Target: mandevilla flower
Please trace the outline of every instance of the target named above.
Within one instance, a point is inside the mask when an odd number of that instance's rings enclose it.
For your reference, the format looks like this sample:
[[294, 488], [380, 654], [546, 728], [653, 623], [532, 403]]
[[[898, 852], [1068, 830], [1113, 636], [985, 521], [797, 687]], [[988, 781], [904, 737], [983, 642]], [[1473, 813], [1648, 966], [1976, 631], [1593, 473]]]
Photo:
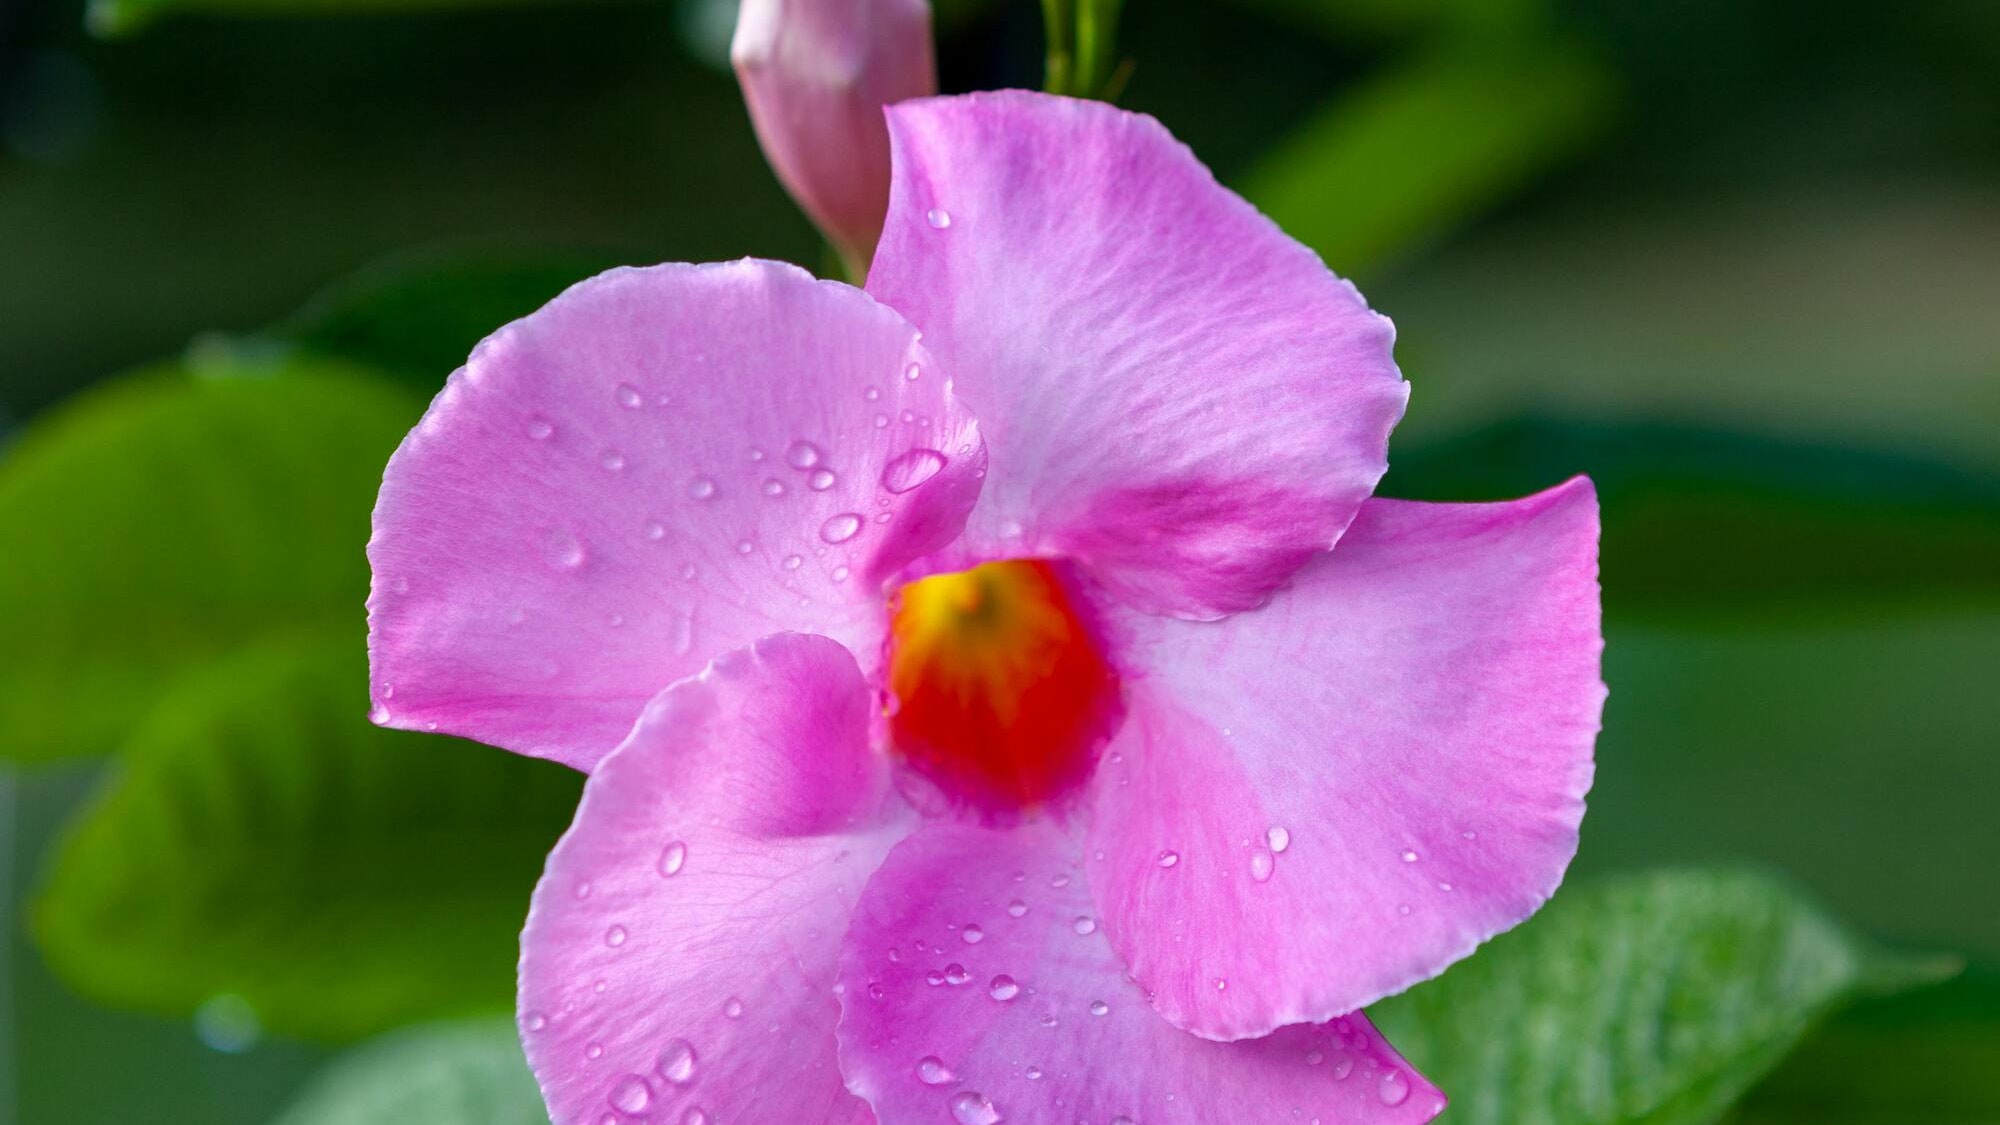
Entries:
[[743, 0], [730, 51], [758, 138], [776, 174], [802, 208], [840, 252], [852, 277], [863, 276], [882, 227], [889, 191], [889, 142], [882, 108], [887, 104], [937, 92], [928, 0]]
[[618, 270], [584, 283], [482, 343], [389, 464], [376, 516], [370, 640], [378, 721], [469, 736], [592, 771], [573, 826], [551, 855], [523, 934], [518, 1013], [527, 1053], [558, 1125], [631, 1123], [1358, 1122], [1429, 1120], [1444, 1103], [1358, 1010], [1439, 971], [1546, 900], [1574, 852], [1601, 705], [1595, 494], [1584, 479], [1514, 503], [1440, 504], [1371, 499], [1407, 390], [1391, 358], [1392, 328], [1346, 283], [1212, 178], [1156, 121], [1098, 104], [1012, 92], [909, 102], [890, 110], [894, 171], [888, 221], [866, 292], [767, 261]]

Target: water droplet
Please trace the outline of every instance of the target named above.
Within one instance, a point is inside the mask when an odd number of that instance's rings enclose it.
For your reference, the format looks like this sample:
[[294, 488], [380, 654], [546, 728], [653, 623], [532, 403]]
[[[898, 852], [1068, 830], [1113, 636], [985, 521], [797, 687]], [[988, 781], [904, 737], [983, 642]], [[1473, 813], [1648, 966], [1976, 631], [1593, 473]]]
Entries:
[[1397, 907], [1398, 914], [1402, 916], [1409, 916], [1412, 912], [1412, 908], [1407, 904], [1402, 904]]
[[743, 1016], [745, 1009], [744, 1003], [739, 997], [731, 996], [725, 1002], [723, 1009], [725, 1016], [730, 1019], [739, 1019]]
[[577, 882], [574, 888], [574, 897], [580, 900], [588, 898], [592, 891], [592, 885], [588, 880]]
[[832, 516], [824, 522], [820, 530], [820, 536], [825, 542], [838, 545], [852, 539], [861, 529], [863, 525], [862, 517], [855, 513], [846, 512]]
[[655, 1068], [659, 1075], [676, 1086], [684, 1086], [692, 1082], [695, 1076], [697, 1057], [693, 1045], [685, 1039], [677, 1038], [667, 1044], [658, 1057]]
[[953, 1096], [948, 1103], [953, 1116], [958, 1125], [997, 1125], [1001, 1118], [992, 1101], [976, 1091], [964, 1091]]
[[600, 464], [607, 470], [615, 472], [622, 470], [626, 464], [626, 459], [622, 452], [615, 449], [606, 449], [600, 456]]
[[806, 470], [818, 466], [823, 458], [822, 450], [810, 441], [799, 440], [792, 443], [787, 449], [786, 458], [788, 464], [795, 469]]
[[1010, 976], [1003, 973], [992, 978], [989, 987], [989, 994], [995, 1001], [1008, 1001], [1013, 999], [1020, 993], [1020, 985]]
[[1307, 1065], [1312, 1066], [1319, 1066], [1324, 1060], [1324, 1054], [1318, 1050], [1308, 1051], [1304, 1058]]
[[1050, 885], [1056, 889], [1062, 889], [1068, 887], [1073, 879], [1067, 874], [1059, 874], [1051, 878]]
[[587, 1044], [585, 1052], [586, 1058], [591, 1061], [595, 1061], [603, 1056], [605, 1049], [602, 1043], [593, 1041]]
[[1089, 1007], [1091, 1014], [1101, 1017], [1108, 1015], [1110, 1009], [1108, 1004], [1104, 1001], [1100, 1000], [1096, 1000], [1091, 1003]]
[[1354, 1058], [1345, 1056], [1336, 1061], [1332, 1070], [1333, 1078], [1337, 1081], [1344, 1080], [1350, 1076], [1354, 1068]]
[[767, 478], [761, 486], [762, 494], [773, 498], [782, 497], [788, 490], [783, 482], [775, 478]]
[[615, 948], [623, 945], [627, 939], [627, 930], [621, 925], [613, 925], [606, 932], [604, 939], [607, 946]]
[[844, 582], [850, 576], [850, 571], [847, 566], [842, 565], [837, 567], [832, 571], [830, 576], [833, 582], [838, 583]]
[[938, 970], [930, 970], [926, 975], [926, 981], [928, 985], [934, 987], [941, 986], [944, 982], [944, 974]]
[[1287, 850], [1291, 841], [1289, 830], [1279, 826], [1274, 826], [1268, 829], [1266, 837], [1269, 848], [1274, 853], [1282, 853]]
[[933, 208], [928, 211], [926, 217], [929, 224], [932, 228], [942, 230], [950, 227], [953, 218], [946, 210], [939, 208]]
[[905, 452], [888, 462], [882, 471], [881, 486], [892, 494], [906, 493], [922, 485], [935, 476], [947, 463], [946, 457], [935, 449], [916, 448]]
[[873, 425], [878, 429], [888, 428], [891, 420], [887, 414], [879, 413], [873, 417]]
[[537, 1011], [531, 1011], [524, 1016], [523, 1025], [527, 1031], [536, 1032], [544, 1030], [547, 1026], [547, 1016]]
[[905, 379], [909, 381], [915, 381], [919, 379], [922, 373], [921, 366], [916, 363], [910, 363], [905, 370]]
[[1024, 1071], [1026, 1077], [1031, 1080], [1038, 1080], [1042, 1078], [1043, 1073], [1039, 1067], [1030, 1065]]
[[1404, 863], [1414, 863], [1418, 861], [1419, 856], [1414, 850], [1405, 850], [1399, 855]]
[[881, 393], [880, 389], [871, 385], [864, 390], [864, 399], [871, 402], [879, 400]]
[[738, 540], [734, 548], [738, 554], [746, 556], [752, 553], [754, 549], [754, 545], [752, 541], [748, 539]]
[[687, 848], [684, 842], [674, 841], [664, 847], [659, 857], [658, 870], [662, 877], [672, 877], [681, 871], [685, 863], [687, 855]]
[[613, 1088], [609, 1101], [614, 1108], [626, 1114], [641, 1114], [650, 1106], [652, 1098], [651, 1088], [644, 1078], [635, 1074], [629, 1074], [619, 1080]]
[[784, 570], [797, 570], [802, 566], [803, 562], [802, 556], [796, 554], [792, 554], [785, 557], [782, 563]]
[[1212, 982], [1217, 991], [1226, 991], [1229, 982], [1224, 978], [1217, 978]]
[[1452, 892], [1453, 886], [1449, 881], [1440, 881], [1437, 885], [1438, 889], [1443, 892]]
[[1275, 861], [1271, 851], [1259, 848], [1252, 853], [1250, 861], [1250, 872], [1253, 880], [1259, 883], [1267, 882], [1273, 875], [1275, 867]]
[[946, 983], [954, 987], [963, 985], [971, 979], [971, 974], [962, 964], [954, 962], [947, 965], [944, 971], [944, 979]]
[[685, 1112], [682, 1118], [681, 1125], [712, 1125], [712, 1119], [705, 1109], [699, 1106], [691, 1106]]
[[544, 418], [537, 416], [529, 420], [527, 427], [528, 436], [535, 440], [546, 440], [553, 436], [555, 429], [552, 423]]
[[925, 1056], [916, 1063], [916, 1072], [919, 1080], [928, 1085], [942, 1085], [956, 1080], [956, 1076], [937, 1056]]
[[616, 387], [615, 394], [616, 399], [620, 405], [628, 409], [639, 409], [643, 404], [643, 398], [639, 391], [629, 383], [621, 383]]
[[1390, 1069], [1383, 1074], [1379, 1080], [1377, 1092], [1380, 1100], [1384, 1105], [1393, 1107], [1401, 1104], [1409, 1097], [1411, 1090], [1409, 1082], [1400, 1070]]
[[1073, 923], [1074, 932], [1080, 935], [1088, 935], [1094, 933], [1098, 927], [1094, 918], [1085, 915], [1077, 917]]
[[1133, 1119], [1127, 1116], [1120, 1115], [1111, 1119], [1109, 1125], [1136, 1125]]
[[1026, 903], [1018, 898], [1010, 902], [1006, 909], [1010, 917], [1019, 918], [1024, 916], [1028, 911], [1028, 907]]
[[688, 489], [688, 495], [692, 498], [698, 500], [707, 500], [712, 498], [717, 494], [718, 488], [716, 481], [711, 477], [704, 475], [699, 475], [691, 480]]
[[573, 570], [581, 567], [586, 560], [587, 554], [585, 546], [579, 538], [567, 530], [560, 530], [551, 535], [547, 544], [547, 556], [550, 564], [560, 569]]
[[815, 491], [823, 492], [831, 488], [836, 483], [838, 478], [834, 472], [825, 468], [820, 468], [813, 471], [807, 478], [808, 487]]
[[665, 525], [657, 521], [648, 521], [643, 527], [642, 532], [645, 538], [650, 541], [659, 541], [665, 538], [666, 531]]

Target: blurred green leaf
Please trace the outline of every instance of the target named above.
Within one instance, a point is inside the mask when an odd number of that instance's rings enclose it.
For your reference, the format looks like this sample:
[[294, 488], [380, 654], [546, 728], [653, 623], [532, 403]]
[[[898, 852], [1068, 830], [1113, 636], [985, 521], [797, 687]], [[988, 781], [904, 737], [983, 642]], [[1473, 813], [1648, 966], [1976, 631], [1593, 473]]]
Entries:
[[162, 17], [173, 15], [215, 15], [245, 17], [276, 17], [365, 15], [480, 8], [498, 5], [518, 5], [531, 0], [89, 0], [85, 13], [85, 24], [92, 33], [108, 38], [136, 33]]
[[581, 779], [558, 766], [455, 740], [377, 729], [367, 722], [363, 644], [357, 628], [310, 641], [255, 646], [180, 683], [130, 739], [100, 794], [73, 823], [54, 854], [31, 920], [47, 961], [72, 986], [103, 1002], [182, 1016], [220, 994], [241, 997], [266, 1029], [313, 1038], [338, 1039], [369, 1034], [417, 1019], [500, 1012], [511, 1009], [516, 937], [545, 854], [571, 816]]
[[1441, 500], [1497, 499], [1536, 491], [1578, 473], [1589, 473], [1601, 493], [1606, 607], [1615, 612], [1684, 613], [1691, 608], [1768, 611], [1857, 607], [1862, 597], [1942, 600], [1968, 595], [2000, 600], [2000, 478], [1905, 455], [1826, 448], [1794, 441], [1661, 423], [1623, 424], [1527, 419], [1395, 455], [1384, 494]]
[[1862, 1002], [1831, 1020], [1749, 1095], [1729, 1120], [1734, 1125], [1986, 1125], [2000, 1120], [2000, 972], [1988, 966], [1940, 986], [1900, 996]]
[[1376, 38], [1396, 36], [1438, 27], [1453, 29], [1509, 28], [1532, 24], [1549, 16], [1553, 7], [1549, 0], [1237, 0], [1243, 6], [1262, 10], [1324, 32], [1337, 41], [1350, 41], [1357, 36]]
[[424, 1125], [547, 1125], [549, 1119], [536, 1084], [527, 1066], [511, 1019], [425, 1026], [398, 1031], [355, 1049], [331, 1064], [272, 1125], [395, 1125], [420, 1122]]
[[421, 409], [410, 394], [337, 362], [297, 360], [264, 365], [257, 376], [202, 377], [174, 366], [105, 383], [34, 426], [0, 459], [0, 538], [8, 555], [0, 576], [0, 755], [27, 762], [104, 751], [140, 717], [173, 677], [260, 637], [336, 623], [359, 625], [369, 577], [363, 547], [382, 466]]
[[435, 393], [479, 341], [509, 322], [529, 314], [573, 284], [619, 263], [611, 255], [584, 251], [538, 251], [523, 250], [428, 254], [387, 261], [346, 278], [318, 294], [298, 314], [271, 330], [270, 335], [321, 353], [371, 366], [401, 376], [426, 394]]
[[1500, 50], [1483, 41], [1435, 48], [1392, 66], [1387, 72], [1335, 98], [1248, 172], [1241, 185], [1244, 194], [1289, 233], [1317, 250], [1333, 269], [1347, 276], [1363, 275], [1394, 255], [1439, 235], [1522, 186], [1555, 162], [1574, 153], [1606, 123], [1615, 95], [1615, 78], [1593, 50], [1574, 41], [1522, 39]]
[[1452, 1097], [1452, 1120], [1467, 1125], [1697, 1125], [1713, 1120], [1825, 1015], [1863, 992], [1891, 992], [1950, 974], [1952, 963], [1887, 956], [1864, 945], [1778, 881], [1742, 872], [1684, 870], [1649, 873], [1563, 891], [1542, 913], [1435, 980], [1371, 1008], [1370, 1015], [1404, 1054]]

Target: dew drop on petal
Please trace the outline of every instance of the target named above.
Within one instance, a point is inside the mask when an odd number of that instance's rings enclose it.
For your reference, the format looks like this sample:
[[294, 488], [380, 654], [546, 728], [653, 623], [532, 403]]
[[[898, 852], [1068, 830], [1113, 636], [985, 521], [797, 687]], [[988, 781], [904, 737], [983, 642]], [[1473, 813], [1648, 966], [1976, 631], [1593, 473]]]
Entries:
[[531, 1032], [538, 1032], [544, 1030], [547, 1026], [547, 1016], [537, 1011], [531, 1011], [524, 1016], [523, 1023], [524, 1028]]
[[1414, 850], [1404, 850], [1400, 856], [1403, 862], [1408, 863], [1414, 863], [1418, 861], [1419, 856]]
[[826, 520], [820, 529], [820, 537], [829, 544], [841, 544], [853, 538], [860, 530], [863, 524], [862, 517], [855, 513], [845, 512], [833, 516]]
[[1073, 924], [1074, 932], [1080, 935], [1088, 935], [1094, 933], [1098, 927], [1094, 918], [1086, 915], [1077, 917]]
[[1411, 1089], [1409, 1082], [1400, 1070], [1390, 1069], [1383, 1074], [1379, 1080], [1377, 1091], [1379, 1099], [1384, 1105], [1393, 1107], [1401, 1104], [1408, 1099]]
[[621, 383], [616, 387], [615, 396], [619, 404], [627, 409], [639, 409], [643, 404], [643, 398], [638, 390], [629, 383]]
[[707, 500], [712, 498], [717, 494], [718, 488], [717, 483], [712, 477], [701, 475], [691, 479], [688, 489], [688, 495], [692, 498], [698, 500]]
[[804, 440], [799, 440], [792, 443], [787, 449], [786, 458], [788, 464], [795, 469], [806, 470], [818, 466], [823, 458], [822, 452], [814, 443]]
[[1020, 986], [1011, 976], [1004, 974], [995, 976], [989, 984], [989, 994], [995, 1001], [1006, 1001], [1014, 999], [1020, 993]]
[[783, 482], [775, 478], [768, 478], [761, 484], [761, 490], [765, 496], [773, 498], [782, 497], [788, 490]]
[[697, 1106], [691, 1106], [686, 1111], [681, 1120], [681, 1125], [712, 1125], [712, 1119], [704, 1108]]
[[546, 440], [553, 436], [555, 429], [552, 423], [544, 418], [538, 416], [533, 418], [528, 422], [527, 429], [528, 436], [537, 441]]
[[645, 538], [650, 541], [658, 541], [664, 539], [666, 532], [665, 525], [657, 521], [648, 521], [643, 527], [642, 531]]
[[1161, 868], [1171, 868], [1177, 865], [1180, 859], [1179, 853], [1172, 850], [1163, 850], [1157, 857], [1157, 865]]
[[626, 458], [621, 451], [614, 449], [606, 449], [600, 456], [600, 464], [607, 470], [615, 472], [622, 470], [626, 464]]
[[900, 454], [885, 465], [881, 477], [882, 488], [893, 494], [901, 494], [911, 491], [932, 479], [948, 463], [945, 455], [934, 449], [919, 447]]
[[614, 1108], [626, 1114], [641, 1114], [651, 1105], [652, 1093], [650, 1086], [644, 1078], [635, 1074], [628, 1074], [619, 1080], [612, 1090], [609, 1101]]
[[662, 850], [658, 864], [659, 874], [663, 877], [670, 877], [680, 873], [685, 863], [688, 850], [684, 842], [675, 841], [666, 845]]
[[982, 928], [976, 924], [967, 924], [961, 932], [961, 940], [966, 944], [978, 944], [985, 936]]
[[955, 1081], [957, 1076], [936, 1056], [925, 1056], [916, 1063], [916, 1074], [920, 1081], [928, 1085], [941, 1085]]
[[934, 208], [927, 211], [926, 216], [927, 221], [932, 228], [941, 230], [949, 228], [952, 222], [952, 218], [948, 211], [941, 208]]
[[628, 936], [627, 931], [622, 925], [613, 925], [606, 932], [604, 938], [605, 944], [610, 947], [615, 948], [622, 946], [626, 941]]
[[909, 381], [917, 381], [921, 376], [922, 371], [920, 365], [916, 363], [910, 363], [905, 370], [905, 379]]
[[831, 470], [824, 468], [820, 468], [813, 471], [809, 476], [807, 480], [808, 487], [814, 491], [822, 492], [831, 488], [837, 481], [837, 475]]
[[1285, 828], [1280, 826], [1274, 826], [1268, 829], [1266, 836], [1268, 846], [1273, 853], [1281, 854], [1289, 847], [1291, 840], [1290, 832]]
[[1332, 1070], [1333, 1078], [1337, 1081], [1344, 1080], [1350, 1076], [1354, 1068], [1354, 1059], [1350, 1057], [1342, 1057], [1336, 1061]]
[[676, 1086], [685, 1086], [694, 1080], [697, 1060], [694, 1046], [687, 1039], [677, 1038], [668, 1043], [658, 1057], [656, 1064], [657, 1074]]
[[1001, 1118], [992, 1101], [976, 1091], [965, 1091], [955, 1095], [950, 1099], [949, 1106], [954, 1119], [960, 1125], [997, 1125]]
[[602, 1057], [605, 1049], [602, 1043], [594, 1041], [586, 1045], [585, 1055], [588, 1060], [594, 1061]]
[[803, 563], [803, 557], [794, 553], [785, 557], [782, 563], [784, 569], [789, 571], [799, 569]]
[[1019, 918], [1024, 916], [1028, 911], [1028, 907], [1025, 902], [1019, 899], [1016, 899], [1011, 901], [1006, 909], [1009, 917]]
[[1108, 1015], [1110, 1009], [1108, 1003], [1102, 1000], [1096, 1000], [1091, 1003], [1089, 1007], [1091, 1014], [1102, 1017]]
[[1252, 853], [1250, 861], [1250, 872], [1253, 880], [1259, 883], [1267, 882], [1273, 875], [1275, 867], [1275, 861], [1271, 852], [1264, 849], [1258, 849]]
[[971, 978], [971, 974], [962, 964], [954, 962], [947, 965], [944, 971], [944, 979], [947, 984], [955, 987], [967, 983]]
[[745, 1010], [744, 1002], [739, 997], [731, 996], [725, 1002], [723, 1010], [726, 1017], [733, 1020], [742, 1018]]

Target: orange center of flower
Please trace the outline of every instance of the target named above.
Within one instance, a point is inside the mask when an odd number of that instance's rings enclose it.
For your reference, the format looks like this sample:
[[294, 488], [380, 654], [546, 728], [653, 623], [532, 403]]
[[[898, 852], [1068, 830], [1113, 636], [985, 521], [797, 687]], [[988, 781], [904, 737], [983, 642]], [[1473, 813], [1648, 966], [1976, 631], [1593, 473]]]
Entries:
[[1005, 561], [921, 579], [901, 587], [894, 604], [887, 679], [897, 704], [889, 720], [894, 746], [906, 761], [954, 796], [983, 806], [1025, 810], [1059, 796], [1087, 777], [1098, 745], [1114, 723], [1118, 704], [1117, 678], [1100, 652], [1096, 636], [1078, 612], [1058, 565], [1040, 561]]

